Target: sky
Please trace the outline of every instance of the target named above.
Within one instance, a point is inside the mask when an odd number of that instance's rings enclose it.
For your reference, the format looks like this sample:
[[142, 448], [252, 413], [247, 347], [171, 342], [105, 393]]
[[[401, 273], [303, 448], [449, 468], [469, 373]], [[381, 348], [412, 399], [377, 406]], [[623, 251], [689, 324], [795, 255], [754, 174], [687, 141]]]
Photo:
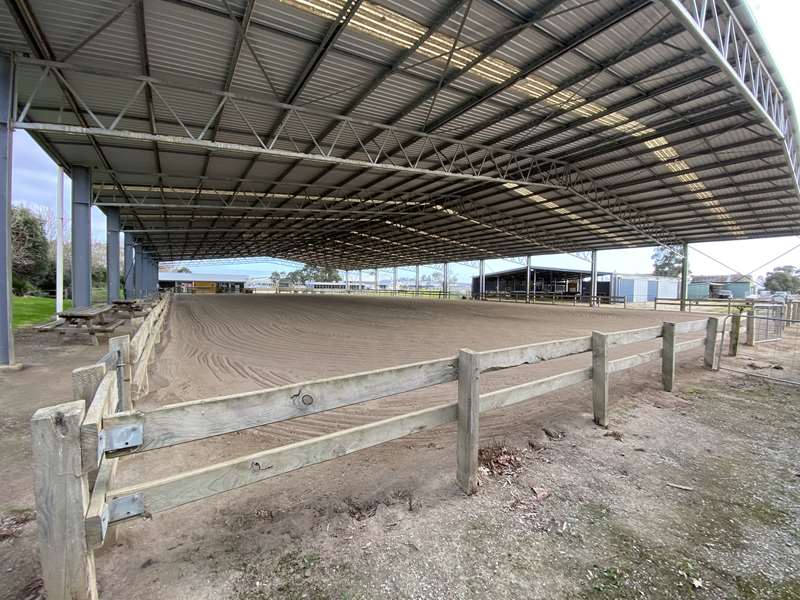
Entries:
[[[696, 274], [726, 274], [736, 272], [763, 277], [771, 268], [789, 264], [800, 266], [800, 237], [777, 238], [696, 244], [691, 246], [689, 258], [691, 273]], [[796, 25], [800, 18], [800, 3], [795, 0], [748, 0], [780, 72], [793, 97], [796, 113], [800, 114], [800, 63], [797, 59], [798, 50]], [[30, 207], [55, 211], [57, 189], [57, 166], [24, 131], [15, 131], [13, 144], [12, 202]], [[598, 253], [598, 270], [623, 273], [652, 273], [651, 247], [640, 249], [602, 251]], [[192, 265], [194, 272], [244, 272], [252, 276], [268, 275], [275, 271], [292, 270], [285, 264], [264, 262], [241, 265], [209, 266]], [[587, 268], [586, 262], [571, 256], [555, 255], [534, 257], [533, 265], [546, 267]], [[92, 208], [92, 232], [94, 240], [105, 241], [105, 217], [99, 209]], [[457, 264], [450, 267], [450, 273], [456, 275], [461, 283], [478, 273], [472, 267]], [[512, 268], [516, 264], [505, 260], [488, 260], [487, 272]], [[66, 178], [64, 197], [66, 226], [68, 232], [70, 184]], [[400, 270], [399, 277], [413, 277], [413, 270]], [[390, 277], [390, 269], [381, 272], [381, 278]]]

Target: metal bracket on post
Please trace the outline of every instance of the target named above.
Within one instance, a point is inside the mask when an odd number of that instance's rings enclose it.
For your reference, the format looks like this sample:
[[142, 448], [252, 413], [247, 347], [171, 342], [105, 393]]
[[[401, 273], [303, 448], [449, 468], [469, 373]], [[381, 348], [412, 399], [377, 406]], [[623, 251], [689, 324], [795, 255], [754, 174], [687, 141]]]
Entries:
[[108, 523], [113, 523], [145, 514], [143, 493], [139, 492], [134, 494], [114, 498], [108, 502]]
[[123, 425], [105, 429], [101, 433], [101, 445], [104, 445], [104, 451], [109, 452], [134, 448], [140, 446], [143, 442], [143, 426], [140, 422], [135, 424]]

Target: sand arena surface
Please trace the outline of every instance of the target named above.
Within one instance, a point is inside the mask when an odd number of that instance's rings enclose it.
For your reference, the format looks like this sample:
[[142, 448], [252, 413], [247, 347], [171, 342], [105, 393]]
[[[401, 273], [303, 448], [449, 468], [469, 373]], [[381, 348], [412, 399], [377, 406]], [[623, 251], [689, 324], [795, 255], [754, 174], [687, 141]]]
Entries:
[[[151, 394], [136, 406], [140, 409], [335, 376], [455, 355], [460, 347], [478, 351], [590, 334], [593, 329], [608, 332], [644, 327], [662, 322], [664, 313], [619, 309], [601, 309], [481, 302], [335, 296], [270, 295], [206, 296], [174, 296], [157, 362], [151, 366]], [[149, 477], [174, 473], [176, 466], [189, 466], [204, 453], [198, 446], [212, 447], [211, 454], [228, 458], [455, 400], [457, 385], [450, 383], [322, 413], [139, 456], [137, 461]], [[482, 389], [488, 392], [590, 363], [587, 355], [483, 374]], [[482, 419], [482, 435], [506, 435], [516, 424], [502, 411]], [[613, 357], [624, 356], [652, 346], [654, 342], [611, 349]], [[422, 432], [417, 437], [436, 438], [440, 431]], [[669, 314], [669, 318], [691, 320], [698, 316]], [[151, 460], [157, 455], [169, 454], [171, 460]]]
[[[238, 296], [174, 296], [151, 375], [151, 393], [136, 405], [141, 411], [164, 405], [455, 355], [462, 346], [478, 351], [588, 334], [593, 329], [611, 332], [653, 325], [667, 319], [694, 320], [699, 316], [621, 309], [602, 309], [479, 302], [333, 296], [242, 295]], [[232, 593], [254, 561], [265, 567], [290, 551], [323, 552], [316, 531], [325, 531], [326, 548], [335, 555], [342, 540], [331, 533], [342, 525], [349, 532], [352, 508], [409, 498], [433, 509], [463, 498], [454, 482], [456, 429], [451, 423], [152, 516], [119, 524], [117, 546], [97, 557], [100, 588], [111, 597], [216, 599], [241, 596]], [[117, 473], [119, 486], [164, 477], [255, 452], [457, 399], [457, 384], [450, 383], [274, 424], [123, 458]], [[481, 416], [481, 445], [508, 440], [523, 445], [549, 427], [557, 431], [596, 430], [591, 421], [591, 383], [585, 383]], [[498, 389], [586, 365], [591, 357], [583, 355], [482, 374], [482, 391]], [[617, 394], [660, 388], [659, 365], [653, 364], [614, 375], [612, 382], [611, 420], [620, 414], [626, 401]], [[661, 342], [612, 347], [611, 357], [630, 355]], [[699, 369], [701, 351], [682, 354], [680, 370], [693, 363]], [[240, 598], [286, 597], [282, 594], [247, 594]], [[439, 533], [424, 542], [436, 545]]]

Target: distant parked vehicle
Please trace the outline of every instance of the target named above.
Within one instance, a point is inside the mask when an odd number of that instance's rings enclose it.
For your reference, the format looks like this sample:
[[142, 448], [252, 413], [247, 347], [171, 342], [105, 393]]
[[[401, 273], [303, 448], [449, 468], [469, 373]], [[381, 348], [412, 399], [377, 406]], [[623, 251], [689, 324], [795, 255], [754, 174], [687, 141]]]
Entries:
[[716, 298], [723, 299], [732, 299], [733, 297], [733, 293], [731, 290], [727, 290], [723, 289], [724, 290], [718, 290], [715, 295]]

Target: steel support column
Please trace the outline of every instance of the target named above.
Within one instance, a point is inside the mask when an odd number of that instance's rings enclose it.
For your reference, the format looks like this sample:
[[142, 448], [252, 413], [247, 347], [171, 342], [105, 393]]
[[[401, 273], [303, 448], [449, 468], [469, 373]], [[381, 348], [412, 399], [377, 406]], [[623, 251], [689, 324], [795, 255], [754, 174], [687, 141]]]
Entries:
[[63, 235], [64, 217], [63, 192], [64, 184], [64, 173], [63, 168], [59, 166], [57, 172], [56, 224], [56, 314], [63, 312], [64, 290], [64, 239]]
[[108, 302], [119, 299], [120, 277], [120, 245], [119, 241], [120, 221], [119, 209], [115, 207], [109, 207], [105, 209], [107, 232], [106, 248], [107, 258], [107, 294]]
[[377, 295], [379, 288], [379, 270], [376, 266], [375, 270], [374, 283], [375, 292]]
[[152, 294], [158, 294], [159, 290], [159, 262], [156, 256], [154, 254], [151, 258], [152, 278]]
[[349, 270], [345, 270], [345, 289], [349, 294], [350, 287]]
[[14, 77], [11, 55], [0, 53], [0, 268], [2, 272], [0, 276], [0, 366], [9, 366], [15, 362], [11, 307], [12, 281], [12, 257], [10, 227], [11, 221], [11, 192], [12, 142], [13, 130], [11, 125], [14, 93], [13, 89]]
[[125, 299], [131, 299], [135, 297], [134, 284], [134, 242], [132, 234], [128, 233], [124, 233], [124, 283]]
[[479, 283], [478, 296], [479, 300], [483, 300], [485, 297], [485, 260], [481, 259], [479, 262]]
[[443, 265], [443, 270], [442, 289], [443, 295], [449, 295], [448, 278], [448, 263], [444, 262]]
[[393, 267], [393, 293], [397, 295], [398, 289], [397, 267]]
[[419, 295], [420, 287], [420, 266], [416, 264], [415, 269], [415, 291], [417, 296]]
[[531, 273], [531, 257], [529, 254], [526, 258], [526, 291], [525, 298], [526, 304], [530, 302]]
[[597, 296], [598, 284], [597, 259], [597, 250], [591, 250], [591, 269], [590, 292], [590, 306], [599, 305], [599, 300], [595, 297]]
[[73, 309], [91, 306], [91, 216], [92, 176], [91, 171], [88, 167], [80, 166], [72, 166], [72, 199], [71, 203], [72, 233], [71, 247], [72, 253], [72, 267], [71, 280]]
[[686, 303], [688, 298], [689, 258], [688, 260], [689, 244], [685, 242], [682, 247], [682, 252], [683, 256], [682, 263], [681, 279], [680, 300], [680, 311], [686, 311]]
[[142, 244], [138, 241], [134, 241], [134, 251], [135, 255], [134, 262], [134, 267], [133, 290], [135, 298], [143, 298], [143, 290], [144, 262], [145, 262]]
[[362, 269], [358, 269], [358, 285], [359, 283], [358, 291], [360, 294], [363, 290], [363, 284]]

